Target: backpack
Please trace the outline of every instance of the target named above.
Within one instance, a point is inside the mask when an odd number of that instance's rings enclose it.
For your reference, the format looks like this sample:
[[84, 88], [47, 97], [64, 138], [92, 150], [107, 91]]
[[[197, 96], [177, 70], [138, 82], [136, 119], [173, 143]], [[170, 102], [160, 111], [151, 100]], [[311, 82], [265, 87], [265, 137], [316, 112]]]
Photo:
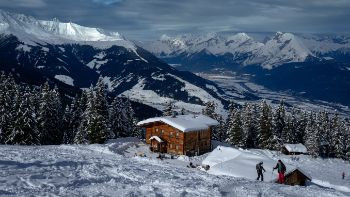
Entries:
[[260, 164], [257, 164], [256, 166], [256, 170], [259, 171], [261, 170], [261, 168]]
[[286, 165], [285, 167], [284, 163], [281, 162], [282, 170], [282, 172], [286, 172]]

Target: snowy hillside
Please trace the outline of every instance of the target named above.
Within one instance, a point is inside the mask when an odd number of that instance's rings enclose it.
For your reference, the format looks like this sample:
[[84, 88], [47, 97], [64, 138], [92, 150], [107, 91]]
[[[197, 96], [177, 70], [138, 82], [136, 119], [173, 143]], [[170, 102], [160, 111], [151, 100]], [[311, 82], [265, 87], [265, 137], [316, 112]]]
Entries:
[[[341, 36], [335, 35], [299, 34], [286, 33], [278, 32], [273, 35], [260, 33], [234, 33], [230, 34], [221, 32], [202, 35], [187, 34], [171, 37], [163, 35], [160, 40], [140, 43], [140, 45], [158, 56], [166, 59], [175, 57], [189, 60], [197, 56], [204, 51], [209, 55], [213, 55], [217, 58], [230, 54], [230, 60], [226, 60], [226, 63], [245, 65], [252, 65], [259, 64], [268, 69], [287, 63], [294, 62], [303, 62], [310, 58], [327, 58], [339, 56], [335, 53], [342, 52], [348, 54], [350, 47], [350, 36], [346, 35]], [[217, 59], [214, 63], [218, 64]]]
[[[21, 72], [30, 77], [34, 72], [42, 74], [42, 78], [55, 79], [67, 85], [84, 89], [95, 83], [101, 75], [111, 94], [117, 94], [162, 110], [167, 102], [173, 102], [177, 110], [184, 108], [192, 112], [200, 112], [206, 102], [215, 101], [222, 112], [225, 104], [223, 99], [218, 96], [219, 92], [223, 93], [214, 83], [187, 72], [181, 72], [163, 62], [144, 49], [139, 47], [116, 32], [109, 32], [101, 29], [81, 26], [77, 24], [60, 22], [56, 19], [49, 21], [38, 20], [30, 16], [11, 13], [0, 10], [0, 60], [3, 65], [0, 70], [6, 70], [16, 75]], [[34, 78], [28, 81], [35, 81]]]
[[[1, 175], [0, 194], [8, 196], [45, 196], [49, 195], [66, 196], [113, 196], [117, 195], [122, 196], [277, 196], [347, 196], [346, 186], [341, 190], [324, 187], [314, 184], [308, 187], [288, 186], [264, 182], [259, 182], [243, 178], [238, 178], [231, 176], [213, 175], [202, 170], [187, 168], [189, 159], [200, 162], [206, 155], [191, 158], [183, 157], [176, 159], [170, 159], [160, 160], [156, 158], [157, 155], [149, 152], [147, 146], [133, 138], [114, 140], [105, 145], [84, 145], [38, 146], [0, 146], [1, 158], [0, 165]], [[334, 171], [329, 170], [323, 173], [323, 177], [328, 179], [327, 175]], [[350, 164], [335, 163], [345, 168]], [[148, 157], [134, 156], [136, 155], [145, 155]], [[328, 161], [327, 165], [332, 164]]]

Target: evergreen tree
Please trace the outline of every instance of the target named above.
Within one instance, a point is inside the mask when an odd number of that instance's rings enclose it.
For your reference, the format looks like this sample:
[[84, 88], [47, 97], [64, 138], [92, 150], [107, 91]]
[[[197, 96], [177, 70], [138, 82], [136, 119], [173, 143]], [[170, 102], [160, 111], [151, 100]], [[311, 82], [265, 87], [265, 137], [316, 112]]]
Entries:
[[336, 113], [332, 120], [331, 125], [332, 132], [331, 144], [330, 148], [332, 156], [334, 156], [338, 158], [345, 158], [346, 143], [345, 138], [345, 123], [339, 120], [339, 117]]
[[228, 143], [235, 145], [238, 147], [242, 147], [242, 149], [245, 145], [243, 133], [241, 117], [241, 113], [239, 109], [234, 109], [236, 110], [231, 109], [233, 110], [230, 110], [230, 114], [228, 120]]
[[281, 136], [286, 133], [285, 131], [286, 127], [285, 118], [286, 117], [285, 112], [284, 102], [282, 100], [279, 106], [275, 111], [273, 118], [273, 134], [276, 138], [276, 141], [275, 148], [279, 150], [282, 146], [284, 142], [283, 141], [284, 136]]
[[0, 80], [1, 85], [0, 90], [0, 143], [3, 144], [7, 143], [9, 140], [8, 138], [12, 131], [14, 125], [16, 109], [14, 109], [16, 102], [15, 98], [19, 97], [15, 95], [18, 93], [18, 87], [15, 82], [12, 76], [11, 75], [7, 76], [3, 73], [2, 73], [0, 77], [1, 81]]
[[312, 113], [310, 113], [308, 118], [305, 130], [305, 135], [304, 142], [305, 140], [305, 145], [310, 155], [315, 156], [315, 157], [319, 155], [319, 137], [317, 128], [317, 124], [315, 119], [315, 115]]
[[[89, 87], [91, 88], [86, 92], [83, 92], [79, 101], [79, 105], [78, 109], [81, 109], [81, 107], [85, 107], [85, 110], [82, 110], [81, 119], [81, 121], [77, 130], [75, 134], [74, 141], [75, 144], [85, 144], [89, 143], [89, 141], [87, 133], [89, 128], [92, 123], [93, 119], [94, 96], [93, 87]], [[77, 111], [77, 116], [79, 112], [80, 111]]]
[[243, 135], [243, 140], [246, 148], [255, 148], [256, 146], [255, 141], [256, 143], [256, 135], [254, 122], [253, 117], [253, 110], [251, 105], [247, 103], [245, 103], [243, 107], [242, 120], [242, 128], [244, 136]]
[[174, 112], [174, 106], [173, 102], [169, 101], [168, 103], [167, 101], [166, 107], [163, 113], [163, 116], [172, 116]]
[[263, 149], [274, 149], [274, 139], [272, 131], [272, 111], [265, 101], [262, 101], [261, 105], [260, 106], [259, 127], [259, 135], [258, 133], [259, 139], [258, 138], [259, 143], [259, 147]]
[[181, 108], [180, 116], [181, 115], [185, 115], [186, 114], [186, 110], [183, 108]]
[[316, 129], [319, 136], [319, 144], [320, 150], [319, 152], [320, 156], [325, 157], [327, 156], [328, 158], [331, 153], [331, 144], [330, 139], [331, 141], [330, 123], [329, 116], [328, 112], [324, 111], [318, 113], [316, 121], [316, 125], [317, 125]]
[[61, 129], [63, 116], [61, 104], [60, 97], [57, 87], [52, 90], [51, 91], [48, 82], [47, 82], [41, 87], [40, 98], [40, 104], [39, 109], [38, 118], [40, 137], [41, 144], [46, 145], [61, 144], [63, 140], [63, 133]]
[[296, 143], [300, 143], [305, 144], [304, 138], [305, 134], [305, 132], [307, 121], [307, 117], [308, 117], [306, 112], [299, 111], [298, 114], [299, 114], [298, 118], [299, 117], [297, 122], [296, 129], [296, 141], [297, 139]]
[[9, 137], [8, 142], [10, 144], [28, 145], [32, 145], [39, 144], [38, 132], [35, 112], [34, 110], [33, 103], [31, 99], [32, 98], [30, 89], [27, 87], [24, 92], [25, 93], [18, 92], [18, 97], [16, 100], [17, 103], [15, 109], [17, 110], [16, 113], [12, 131]]
[[87, 111], [89, 108], [88, 114], [92, 116], [90, 121], [87, 122], [87, 136], [90, 144], [91, 143], [104, 143], [107, 139], [109, 134], [109, 130], [108, 119], [109, 118], [107, 101], [106, 94], [106, 88], [102, 77], [100, 77], [94, 89], [95, 91], [91, 93], [90, 101], [88, 101], [88, 107]]

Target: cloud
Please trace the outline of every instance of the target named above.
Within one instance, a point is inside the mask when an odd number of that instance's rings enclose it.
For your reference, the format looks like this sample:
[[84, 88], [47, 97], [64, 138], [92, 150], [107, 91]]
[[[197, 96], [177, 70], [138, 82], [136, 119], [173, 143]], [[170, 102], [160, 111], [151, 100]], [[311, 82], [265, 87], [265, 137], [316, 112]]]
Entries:
[[[63, 21], [71, 21], [88, 26], [94, 26], [120, 32], [133, 39], [145, 39], [157, 37], [163, 34], [167, 34], [171, 35], [181, 33], [204, 32], [227, 31], [272, 32], [276, 31], [297, 32], [313, 32], [317, 33], [330, 32], [350, 32], [350, 27], [347, 20], [350, 18], [350, 0], [295, 0], [291, 1], [281, 0], [251, 0], [247, 1], [239, 0], [157, 0], [10, 0], [0, 0], [0, 8], [7, 8], [13, 11], [32, 15], [41, 19], [50, 19], [56, 17]], [[35, 6], [30, 8], [22, 5], [30, 6], [30, 2]]]
[[46, 5], [44, 1], [42, 0], [1, 0], [0, 5], [0, 6], [9, 7], [18, 7], [33, 8], [44, 7]]
[[112, 4], [121, 2], [123, 0], [93, 0], [93, 2], [98, 3], [100, 3], [106, 5], [111, 5]]

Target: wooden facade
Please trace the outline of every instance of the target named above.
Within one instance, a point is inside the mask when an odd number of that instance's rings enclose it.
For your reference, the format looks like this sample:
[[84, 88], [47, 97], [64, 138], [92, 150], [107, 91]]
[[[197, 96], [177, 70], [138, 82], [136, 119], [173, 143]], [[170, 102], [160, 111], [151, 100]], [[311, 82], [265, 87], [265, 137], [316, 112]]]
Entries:
[[[311, 178], [306, 175], [298, 169], [294, 169], [294, 170], [285, 174], [285, 184], [294, 186], [295, 185], [305, 186], [307, 181], [311, 181]], [[278, 182], [277, 180], [276, 183]]]
[[[152, 151], [180, 155], [187, 155], [189, 156], [202, 154], [211, 151], [211, 130], [210, 126], [207, 130], [192, 131], [188, 132], [184, 132], [180, 130], [175, 128], [172, 126], [162, 122], [154, 122], [143, 126], [146, 128], [146, 143], [150, 145]], [[153, 136], [157, 136], [164, 142], [159, 142], [153, 139], [151, 140], [149, 139]]]

